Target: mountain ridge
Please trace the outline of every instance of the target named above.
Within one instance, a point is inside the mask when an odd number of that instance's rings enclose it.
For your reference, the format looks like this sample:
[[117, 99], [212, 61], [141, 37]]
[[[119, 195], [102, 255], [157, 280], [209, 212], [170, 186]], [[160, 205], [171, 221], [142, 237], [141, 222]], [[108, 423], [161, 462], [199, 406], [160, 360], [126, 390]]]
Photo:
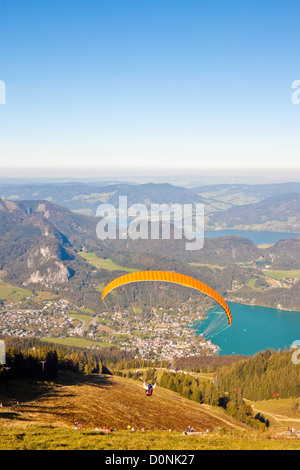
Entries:
[[[185, 240], [99, 240], [96, 234], [97, 218], [78, 214], [48, 201], [0, 201], [0, 268], [6, 272], [5, 281], [20, 287], [39, 288], [63, 292], [81, 305], [88, 305], [97, 312], [103, 307], [99, 303], [99, 288], [124, 273], [123, 267], [132, 268], [139, 270], [173, 270], [200, 279], [229, 300], [269, 306], [279, 305], [283, 308], [300, 309], [299, 283], [285, 285], [281, 283], [274, 284], [267, 272], [263, 272], [260, 266], [271, 265], [273, 269], [299, 269], [300, 240], [294, 239], [281, 241], [269, 248], [259, 248], [250, 239], [234, 236], [205, 239], [203, 249], [189, 252], [185, 250]], [[111, 270], [91, 265], [81, 253], [93, 253], [101, 260], [110, 259], [117, 266]]]
[[242, 205], [228, 209], [228, 210], [212, 214], [209, 219], [208, 225], [212, 228], [255, 230], [264, 230], [300, 232], [300, 193], [289, 193], [287, 194], [274, 196], [255, 203]]

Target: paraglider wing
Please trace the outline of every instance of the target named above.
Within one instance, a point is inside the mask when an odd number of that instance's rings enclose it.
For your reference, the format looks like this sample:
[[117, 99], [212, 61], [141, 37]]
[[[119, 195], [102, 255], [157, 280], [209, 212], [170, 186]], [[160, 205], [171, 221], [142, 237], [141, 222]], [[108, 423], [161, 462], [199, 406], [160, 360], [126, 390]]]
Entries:
[[123, 285], [134, 282], [149, 281], [169, 282], [178, 284], [192, 288], [202, 292], [211, 297], [220, 304], [227, 316], [229, 327], [232, 323], [232, 318], [230, 310], [227, 304], [219, 294], [210, 287], [196, 279], [189, 276], [178, 273], [163, 271], [141, 271], [127, 274], [119, 277], [107, 285], [103, 291], [102, 296], [102, 300], [104, 300], [105, 296], [111, 291], [116, 288]]

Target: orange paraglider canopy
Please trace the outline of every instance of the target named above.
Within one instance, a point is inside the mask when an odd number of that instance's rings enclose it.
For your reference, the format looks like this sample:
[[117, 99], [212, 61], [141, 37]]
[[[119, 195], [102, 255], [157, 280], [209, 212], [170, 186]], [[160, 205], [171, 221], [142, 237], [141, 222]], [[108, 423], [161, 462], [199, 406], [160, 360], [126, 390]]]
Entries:
[[124, 275], [114, 280], [106, 286], [102, 293], [102, 301], [109, 292], [118, 287], [129, 283], [147, 281], [154, 281], [169, 282], [192, 288], [202, 292], [208, 295], [219, 303], [227, 315], [229, 327], [232, 323], [232, 318], [230, 310], [227, 304], [221, 296], [209, 286], [192, 277], [178, 273], [163, 271], [142, 271], [138, 272], [135, 272]]

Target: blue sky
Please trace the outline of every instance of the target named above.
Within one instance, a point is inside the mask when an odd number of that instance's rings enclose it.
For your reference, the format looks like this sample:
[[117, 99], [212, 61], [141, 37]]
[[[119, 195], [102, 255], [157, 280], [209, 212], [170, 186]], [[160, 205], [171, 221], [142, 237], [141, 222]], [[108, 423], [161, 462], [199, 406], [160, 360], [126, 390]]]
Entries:
[[300, 35], [299, 20], [300, 0], [121, 0], [0, 0], [0, 79], [6, 83], [6, 105], [0, 105], [0, 168], [13, 167], [17, 172], [24, 167], [42, 173], [45, 168], [66, 167], [73, 170], [82, 168], [93, 173], [95, 166], [102, 170], [127, 168], [146, 172], [165, 168], [192, 173], [207, 167], [218, 170], [222, 168], [300, 168], [300, 106], [292, 103], [292, 82], [300, 79], [299, 53]]

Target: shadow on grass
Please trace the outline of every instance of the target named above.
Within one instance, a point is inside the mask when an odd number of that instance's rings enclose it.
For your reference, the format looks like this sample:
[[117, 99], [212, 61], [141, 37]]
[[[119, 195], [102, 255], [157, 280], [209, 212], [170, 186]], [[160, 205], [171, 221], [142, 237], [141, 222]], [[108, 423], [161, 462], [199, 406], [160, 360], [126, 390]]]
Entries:
[[112, 386], [113, 384], [112, 376], [95, 374], [89, 375], [67, 371], [59, 371], [58, 376], [51, 382], [44, 382], [40, 380], [28, 379], [11, 379], [4, 382], [0, 383], [0, 402], [4, 407], [11, 408], [19, 404], [23, 405], [28, 402], [44, 397], [50, 398], [51, 397], [61, 396], [69, 397], [76, 396], [70, 391], [68, 391], [63, 394], [60, 393], [61, 388], [75, 385], [79, 386], [84, 385], [94, 386], [98, 388]]
[[20, 414], [15, 412], [1, 412], [0, 415], [0, 422], [1, 424], [1, 419], [15, 419], [20, 417]]
[[95, 374], [86, 375], [81, 373], [77, 373], [66, 371], [60, 371], [57, 377], [54, 381], [55, 385], [60, 386], [84, 385], [88, 385], [100, 387], [105, 387], [113, 385], [113, 376], [109, 375]]

